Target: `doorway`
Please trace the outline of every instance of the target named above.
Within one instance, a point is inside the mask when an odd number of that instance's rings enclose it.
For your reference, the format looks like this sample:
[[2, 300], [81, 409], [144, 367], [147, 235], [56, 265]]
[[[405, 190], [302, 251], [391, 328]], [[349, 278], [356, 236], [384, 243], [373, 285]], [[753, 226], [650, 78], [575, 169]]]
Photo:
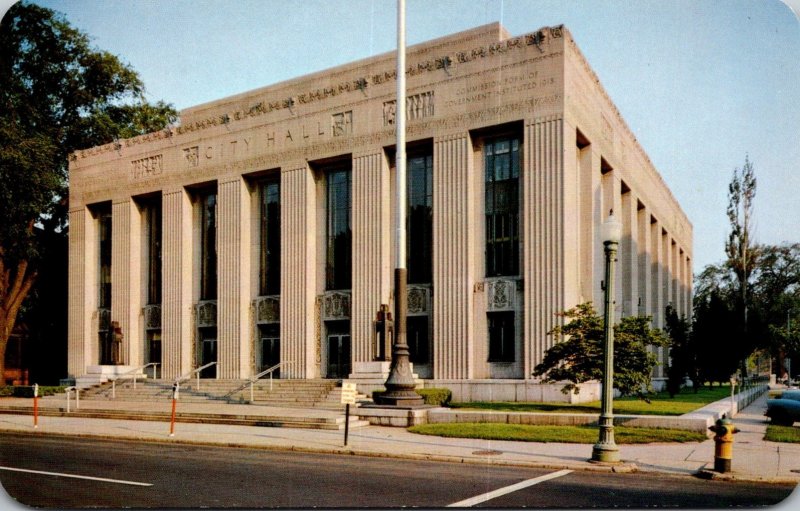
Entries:
[[[199, 331], [199, 365], [200, 367], [213, 362], [217, 362], [217, 328], [201, 328]], [[215, 364], [200, 371], [199, 377], [203, 378], [216, 378], [217, 374], [217, 365]]]
[[350, 321], [336, 321], [327, 323], [327, 378], [336, 379], [347, 378], [351, 372], [351, 348], [350, 325]]
[[[259, 327], [260, 347], [260, 368], [258, 372], [261, 372], [280, 363], [280, 350], [279, 325], [263, 325]], [[272, 373], [273, 378], [280, 378], [280, 367]]]

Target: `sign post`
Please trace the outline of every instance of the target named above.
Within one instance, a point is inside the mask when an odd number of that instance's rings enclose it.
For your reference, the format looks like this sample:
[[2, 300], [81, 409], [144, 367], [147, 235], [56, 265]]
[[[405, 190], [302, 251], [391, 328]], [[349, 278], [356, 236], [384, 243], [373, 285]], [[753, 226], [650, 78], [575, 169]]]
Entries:
[[344, 442], [344, 446], [348, 446], [349, 426], [350, 404], [355, 404], [357, 391], [356, 390], [356, 383], [343, 382], [342, 385], [341, 404], [345, 404], [345, 423]]
[[38, 393], [39, 389], [38, 388], [38, 384], [34, 384], [33, 389], [33, 409], [34, 425], [34, 429], [38, 429]]

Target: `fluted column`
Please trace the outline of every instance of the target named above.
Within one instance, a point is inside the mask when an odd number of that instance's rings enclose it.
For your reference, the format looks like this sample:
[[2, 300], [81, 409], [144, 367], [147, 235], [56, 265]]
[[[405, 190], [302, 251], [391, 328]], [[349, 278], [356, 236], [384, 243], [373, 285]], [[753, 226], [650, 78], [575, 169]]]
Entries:
[[163, 378], [174, 378], [192, 369], [192, 343], [194, 338], [192, 320], [192, 278], [193, 274], [192, 255], [193, 251], [192, 238], [192, 204], [189, 194], [183, 188], [176, 190], [164, 190], [162, 197], [162, 259], [163, 271], [162, 294], [162, 364]]
[[218, 378], [243, 378], [252, 376], [251, 358], [252, 344], [252, 337], [249, 302], [251, 210], [251, 198], [246, 182], [238, 176], [235, 180], [220, 183], [218, 191], [218, 276], [218, 316], [217, 320], [218, 358]]
[[353, 253], [351, 327], [353, 362], [372, 361], [375, 355], [372, 343], [373, 319], [381, 304], [389, 304], [390, 286], [390, 277], [391, 237], [394, 232], [391, 227], [390, 182], [388, 166], [383, 151], [354, 156], [352, 180], [353, 192], [352, 218], [353, 230]]
[[474, 210], [474, 196], [472, 145], [468, 134], [464, 133], [434, 139], [433, 198], [433, 284], [436, 294], [433, 306], [434, 377], [438, 379], [464, 379], [472, 377], [474, 369], [473, 287], [475, 282], [473, 245], [475, 241], [476, 225], [470, 212]]
[[651, 313], [653, 316], [654, 327], [663, 328], [663, 310], [664, 306], [662, 289], [663, 283], [663, 274], [662, 267], [663, 263], [662, 242], [663, 242], [662, 229], [661, 224], [657, 221], [650, 224], [651, 236], [651, 247], [650, 252], [652, 264], [651, 265], [651, 274], [652, 278], [651, 287]]
[[567, 305], [565, 298], [565, 275], [564, 232], [567, 227], [564, 222], [564, 191], [566, 185], [563, 172], [563, 121], [559, 119], [538, 119], [526, 124], [522, 179], [522, 234], [523, 244], [522, 273], [524, 281], [524, 334], [525, 360], [524, 374], [529, 375], [535, 365], [541, 362], [545, 351], [554, 344], [553, 337], [546, 334], [560, 321], [555, 314], [564, 310]]
[[316, 225], [315, 210], [316, 202], [314, 177], [307, 165], [293, 165], [282, 171], [280, 191], [281, 197], [281, 238], [282, 242], [280, 327], [281, 331], [281, 360], [289, 363], [280, 370], [283, 378], [311, 378], [319, 376], [320, 352], [316, 341], [318, 318], [315, 309], [316, 285]]
[[97, 350], [92, 348], [95, 344], [96, 334], [91, 331], [91, 318], [96, 305], [97, 288], [96, 283], [96, 258], [93, 249], [96, 243], [92, 214], [84, 207], [69, 212], [68, 268], [68, 284], [69, 296], [68, 319], [68, 375], [73, 378], [86, 374], [86, 366], [98, 361], [94, 358]]
[[142, 364], [141, 349], [143, 343], [140, 332], [139, 317], [141, 309], [141, 222], [139, 210], [131, 198], [112, 204], [112, 278], [111, 321], [118, 321], [123, 337], [121, 355], [121, 364], [138, 365]]

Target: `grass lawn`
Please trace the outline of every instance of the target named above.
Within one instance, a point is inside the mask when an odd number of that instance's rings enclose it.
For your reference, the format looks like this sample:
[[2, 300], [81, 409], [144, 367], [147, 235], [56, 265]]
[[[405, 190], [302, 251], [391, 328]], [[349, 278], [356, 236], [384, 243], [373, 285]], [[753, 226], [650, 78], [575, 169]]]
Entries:
[[[538, 442], [546, 442], [593, 444], [598, 440], [598, 426], [547, 426], [489, 423], [446, 423], [444, 424], [428, 424], [409, 427], [410, 432], [421, 434], [447, 437]], [[682, 430], [655, 428], [637, 428], [618, 426], [615, 429], [615, 441], [620, 444], [652, 443], [657, 442], [700, 442], [707, 439], [705, 434]]]
[[775, 442], [796, 443], [800, 443], [800, 427], [769, 425], [768, 425], [764, 440]]
[[[667, 392], [661, 392], [654, 395], [648, 403], [636, 397], [615, 398], [614, 403], [614, 413], [619, 414], [676, 416], [691, 412], [708, 404], [730, 396], [730, 386], [716, 386], [711, 388], [701, 386], [696, 395], [692, 389], [685, 388], [672, 399]], [[578, 413], [599, 413], [601, 406], [600, 400], [578, 404], [527, 402], [488, 402], [450, 403], [450, 407], [454, 408], [525, 412]]]

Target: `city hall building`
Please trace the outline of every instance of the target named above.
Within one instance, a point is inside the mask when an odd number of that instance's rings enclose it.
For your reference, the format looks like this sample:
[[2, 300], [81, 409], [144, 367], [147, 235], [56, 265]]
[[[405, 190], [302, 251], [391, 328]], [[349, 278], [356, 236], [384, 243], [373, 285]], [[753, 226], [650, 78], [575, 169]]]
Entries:
[[379, 349], [374, 320], [383, 303], [393, 308], [395, 118], [407, 115], [408, 337], [415, 372], [426, 386], [449, 386], [459, 398], [537, 399], [539, 383], [531, 374], [555, 339], [547, 333], [562, 320], [557, 313], [588, 300], [602, 313], [603, 245], [598, 231], [611, 210], [622, 222], [615, 300], [616, 315], [652, 315], [660, 328], [669, 303], [683, 315], [691, 312], [692, 226], [564, 26], [548, 27], [513, 38], [497, 23], [407, 48], [407, 111], [396, 112], [396, 56], [393, 52], [186, 109], [175, 127], [74, 153], [70, 162], [69, 261], [69, 375], [81, 378], [95, 366], [160, 364], [161, 377], [172, 379], [213, 362], [203, 377], [244, 380], [280, 362], [280, 378], [374, 380]]

